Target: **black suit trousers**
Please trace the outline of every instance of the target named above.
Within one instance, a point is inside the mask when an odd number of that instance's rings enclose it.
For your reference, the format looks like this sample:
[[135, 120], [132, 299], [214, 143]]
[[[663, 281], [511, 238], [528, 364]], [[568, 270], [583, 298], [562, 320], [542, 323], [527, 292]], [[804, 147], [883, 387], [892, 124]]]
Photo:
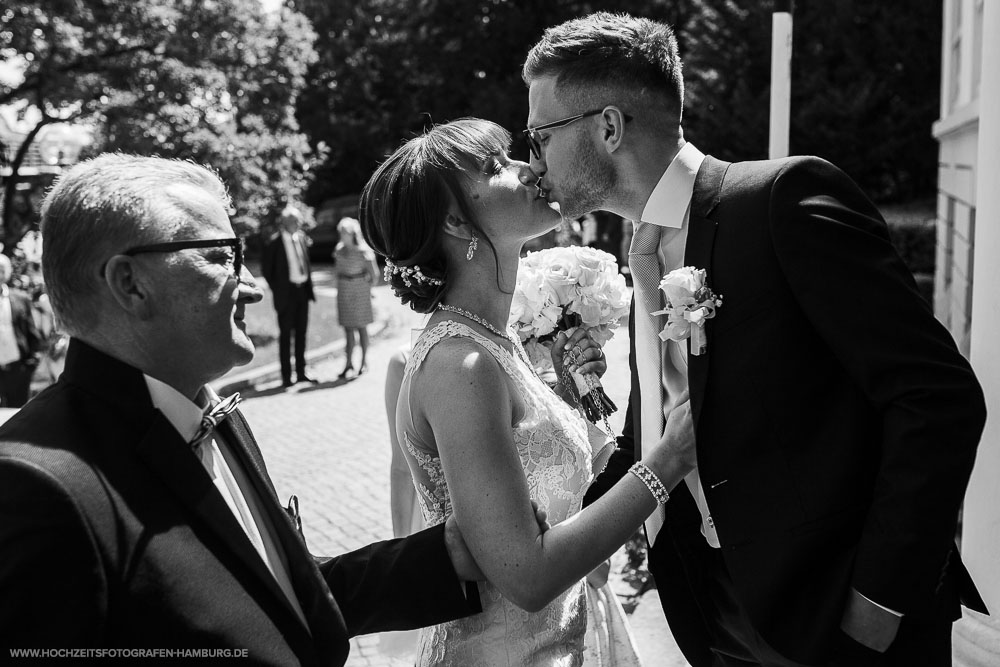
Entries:
[[295, 364], [296, 372], [299, 378], [305, 375], [306, 367], [305, 354], [309, 309], [309, 295], [307, 285], [289, 285], [287, 289], [288, 297], [278, 312], [279, 338], [279, 354], [283, 381], [289, 381], [291, 377], [291, 339], [294, 332], [295, 339]]

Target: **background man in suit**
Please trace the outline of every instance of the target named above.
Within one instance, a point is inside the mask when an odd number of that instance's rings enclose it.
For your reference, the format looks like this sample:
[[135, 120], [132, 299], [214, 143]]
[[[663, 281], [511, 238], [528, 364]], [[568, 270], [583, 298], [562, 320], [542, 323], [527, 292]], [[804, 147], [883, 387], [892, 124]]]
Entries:
[[313, 559], [293, 519], [279, 503], [252, 433], [232, 400], [220, 401], [207, 383], [251, 359], [254, 348], [245, 331], [244, 310], [263, 296], [242, 264], [242, 245], [230, 226], [226, 189], [212, 172], [188, 162], [110, 154], [77, 165], [59, 179], [43, 206], [44, 272], [54, 311], [72, 337], [63, 376], [0, 428], [0, 647], [66, 647], [245, 648], [254, 664], [343, 665], [352, 635], [438, 623], [479, 610], [475, 587], [463, 594], [461, 581], [479, 576], [455, 526], [442, 525], [406, 539], [374, 544], [334, 559]]
[[[984, 396], [968, 364], [920, 296], [908, 271], [893, 249], [881, 215], [846, 175], [817, 157], [729, 164], [701, 154], [682, 134], [683, 83], [676, 41], [667, 24], [601, 12], [551, 28], [529, 54], [522, 75], [529, 88], [528, 132], [541, 191], [571, 219], [598, 208], [637, 221], [629, 257], [636, 292], [632, 316], [632, 396], [617, 458], [593, 490], [592, 497], [623, 474], [645, 443], [661, 436], [665, 416], [689, 390], [696, 429], [698, 469], [676, 488], [664, 512], [647, 524], [650, 564], [675, 639], [693, 665], [950, 665], [950, 625], [958, 615], [959, 597], [982, 605], [954, 547], [957, 517], [985, 418]], [[707, 285], [725, 299], [705, 328], [707, 346], [702, 354], [688, 352], [687, 341], [659, 340], [665, 317], [650, 314], [663, 308], [658, 282], [663, 275], [684, 265], [707, 271]]]
[[8, 256], [0, 254], [0, 404], [4, 407], [21, 407], [27, 402], [32, 376], [39, 362], [41, 337], [33, 317], [31, 297], [26, 293], [8, 286], [12, 273], [12, 265]]
[[295, 362], [297, 382], [314, 382], [306, 374], [305, 348], [310, 301], [315, 301], [305, 233], [301, 230], [301, 213], [290, 204], [282, 212], [279, 219], [280, 232], [266, 243], [263, 250], [261, 271], [272, 292], [279, 325], [279, 353], [283, 386], [292, 386], [291, 373], [291, 340], [293, 332], [295, 337]]

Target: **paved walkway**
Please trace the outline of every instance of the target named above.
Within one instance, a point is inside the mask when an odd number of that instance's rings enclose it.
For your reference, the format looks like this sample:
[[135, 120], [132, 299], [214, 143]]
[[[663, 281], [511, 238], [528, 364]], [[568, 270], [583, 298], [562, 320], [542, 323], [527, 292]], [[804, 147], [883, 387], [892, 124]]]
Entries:
[[[233, 374], [218, 384], [238, 385], [246, 398], [241, 408], [251, 423], [279, 495], [283, 500], [293, 493], [299, 497], [305, 533], [314, 554], [334, 555], [392, 536], [389, 508], [390, 444], [383, 400], [383, 384], [388, 360], [395, 350], [409, 341], [412, 328], [421, 326], [423, 317], [398, 304], [387, 287], [375, 289], [376, 323], [371, 329], [378, 332], [369, 351], [369, 372], [349, 382], [335, 379], [343, 366], [342, 347], [330, 347], [311, 360], [310, 375], [319, 381], [316, 385], [299, 385], [283, 391], [275, 374], [263, 369], [253, 376]], [[668, 631], [654, 590], [644, 595], [630, 618], [646, 667], [687, 667]], [[606, 350], [610, 367], [604, 381], [611, 399], [623, 407], [628, 395], [627, 332], [623, 326]], [[375, 635], [354, 639], [348, 667], [406, 667], [413, 662], [390, 656], [385, 638]], [[619, 429], [623, 417], [620, 410], [611, 424]], [[615, 572], [625, 559], [620, 553], [615, 560]]]

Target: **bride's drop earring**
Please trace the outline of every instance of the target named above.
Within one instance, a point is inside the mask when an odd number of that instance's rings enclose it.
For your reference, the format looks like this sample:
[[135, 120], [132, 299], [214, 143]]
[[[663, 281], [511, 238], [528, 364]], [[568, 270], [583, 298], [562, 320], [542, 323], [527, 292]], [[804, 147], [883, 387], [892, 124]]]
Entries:
[[478, 237], [473, 233], [471, 239], [469, 243], [467, 252], [466, 257], [467, 261], [471, 261], [478, 246]]

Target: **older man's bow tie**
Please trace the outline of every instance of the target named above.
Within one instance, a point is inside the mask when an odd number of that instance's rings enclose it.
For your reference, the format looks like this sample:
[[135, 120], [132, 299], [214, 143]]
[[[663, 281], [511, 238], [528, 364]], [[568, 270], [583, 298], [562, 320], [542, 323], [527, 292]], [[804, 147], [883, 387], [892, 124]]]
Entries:
[[223, 422], [237, 407], [242, 399], [238, 392], [221, 401], [211, 408], [203, 415], [200, 428], [190, 443], [193, 449], [201, 444], [219, 424]]

